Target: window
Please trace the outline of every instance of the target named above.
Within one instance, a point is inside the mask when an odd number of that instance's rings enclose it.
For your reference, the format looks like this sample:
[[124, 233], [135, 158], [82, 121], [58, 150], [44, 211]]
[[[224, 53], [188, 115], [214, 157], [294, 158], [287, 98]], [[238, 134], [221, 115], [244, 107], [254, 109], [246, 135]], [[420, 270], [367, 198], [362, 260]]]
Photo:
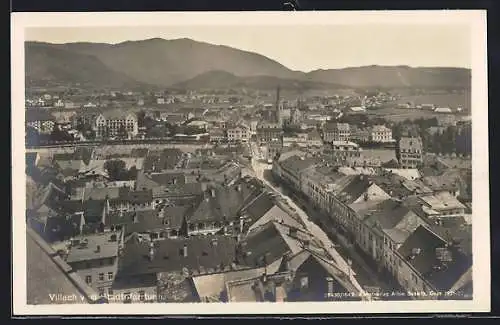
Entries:
[[99, 273], [99, 281], [104, 281], [104, 273]]
[[113, 272], [108, 272], [108, 280], [112, 280], [113, 278]]
[[92, 282], [92, 277], [89, 275], [85, 277], [85, 281], [87, 284], [91, 284]]
[[112, 288], [108, 288], [108, 295], [113, 295], [113, 291]]
[[140, 301], [145, 301], [145, 292], [143, 291], [139, 291], [139, 297]]
[[307, 276], [303, 276], [302, 278], [301, 276], [301, 282], [300, 280], [301, 286], [302, 289], [307, 288], [308, 288], [308, 278]]
[[104, 288], [100, 288], [98, 289], [99, 295], [100, 297], [104, 297], [105, 293], [105, 292]]

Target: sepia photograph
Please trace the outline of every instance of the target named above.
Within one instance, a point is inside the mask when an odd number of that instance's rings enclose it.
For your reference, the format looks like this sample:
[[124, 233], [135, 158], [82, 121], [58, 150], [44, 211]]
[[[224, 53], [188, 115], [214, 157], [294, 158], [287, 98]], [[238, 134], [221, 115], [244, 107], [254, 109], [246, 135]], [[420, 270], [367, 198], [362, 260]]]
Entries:
[[486, 11], [453, 11], [150, 13], [21, 13], [12, 15], [13, 280], [14, 312], [21, 314], [221, 314], [441, 312], [490, 311], [488, 112], [486, 53]]

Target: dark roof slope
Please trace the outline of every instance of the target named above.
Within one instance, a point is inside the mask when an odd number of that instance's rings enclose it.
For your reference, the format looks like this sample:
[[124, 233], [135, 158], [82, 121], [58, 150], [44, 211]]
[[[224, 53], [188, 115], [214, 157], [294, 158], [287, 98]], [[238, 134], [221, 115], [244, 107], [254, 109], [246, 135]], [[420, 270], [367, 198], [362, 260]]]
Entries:
[[[428, 229], [427, 227], [419, 226], [412, 235], [409, 236], [403, 245], [399, 248], [398, 253], [411, 265], [430, 283], [438, 290], [445, 291], [449, 290], [454, 284], [472, 265], [472, 257], [465, 255], [453, 246], [447, 246], [447, 242]], [[440, 255], [448, 256], [445, 261], [441, 260]]]
[[[164, 272], [171, 272], [182, 271], [184, 267], [189, 270], [196, 270], [202, 268], [206, 270], [220, 268], [221, 265], [228, 266], [235, 260], [235, 253], [236, 241], [234, 238], [222, 236], [198, 236], [194, 237], [177, 239], [167, 239], [156, 242], [154, 248], [154, 257], [150, 261], [150, 243], [145, 241], [141, 241], [135, 236], [125, 244], [124, 253], [120, 260], [117, 277]], [[186, 258], [183, 254], [184, 246], [186, 247], [187, 253]]]
[[205, 193], [205, 197], [191, 216], [188, 221], [193, 222], [207, 220], [218, 220], [222, 221], [226, 218], [234, 218], [245, 204], [260, 193], [260, 190], [255, 188], [250, 184], [243, 181], [228, 187], [219, 186], [209, 189]]
[[375, 225], [376, 222], [383, 229], [391, 229], [397, 226], [398, 223], [410, 212], [409, 208], [404, 205], [400, 200], [389, 199], [382, 202], [370, 210], [370, 214], [365, 221], [368, 225]]
[[371, 186], [372, 182], [367, 176], [361, 175], [357, 175], [351, 179], [347, 186], [344, 187], [342, 191], [339, 195], [340, 199], [346, 204], [351, 204], [357, 199]]
[[288, 245], [276, 228], [273, 222], [270, 222], [248, 234], [248, 236], [242, 241], [238, 247], [238, 263], [248, 266], [263, 266], [273, 262], [287, 254], [292, 253]]
[[254, 221], [258, 220], [260, 218], [275, 205], [275, 200], [269, 195], [265, 193], [262, 193], [245, 207], [242, 209], [242, 213], [249, 217]]

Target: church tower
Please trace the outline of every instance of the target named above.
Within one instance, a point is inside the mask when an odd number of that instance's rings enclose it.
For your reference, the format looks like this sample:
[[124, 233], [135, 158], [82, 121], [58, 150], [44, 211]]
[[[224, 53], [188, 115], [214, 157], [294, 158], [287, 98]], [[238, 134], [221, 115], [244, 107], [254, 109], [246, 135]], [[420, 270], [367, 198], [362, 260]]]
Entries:
[[280, 96], [280, 87], [278, 84], [276, 95], [276, 108], [275, 106], [276, 112], [276, 118], [277, 122], [281, 127], [283, 124], [283, 120], [282, 122], [283, 116], [283, 107]]

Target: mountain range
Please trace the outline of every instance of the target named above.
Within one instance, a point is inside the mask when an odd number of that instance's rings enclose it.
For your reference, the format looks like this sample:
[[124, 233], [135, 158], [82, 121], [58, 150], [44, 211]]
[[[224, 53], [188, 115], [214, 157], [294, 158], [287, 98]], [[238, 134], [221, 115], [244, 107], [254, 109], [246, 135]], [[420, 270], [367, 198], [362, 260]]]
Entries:
[[56, 44], [36, 42], [25, 42], [26, 78], [28, 85], [35, 85], [50, 81], [71, 84], [91, 85], [95, 87], [125, 88], [168, 87], [191, 89], [241, 87], [260, 89], [275, 88], [278, 83], [282, 88], [297, 89], [372, 88], [397, 88], [401, 87], [420, 88], [470, 88], [471, 74], [470, 69], [445, 67], [429, 68], [416, 68], [405, 66], [370, 66], [351, 68], [319, 70], [308, 72], [294, 71], [275, 61], [262, 55], [225, 46], [206, 43], [185, 38], [170, 40], [155, 38], [141, 41], [128, 41], [116, 44], [96, 43], [76, 43]]

